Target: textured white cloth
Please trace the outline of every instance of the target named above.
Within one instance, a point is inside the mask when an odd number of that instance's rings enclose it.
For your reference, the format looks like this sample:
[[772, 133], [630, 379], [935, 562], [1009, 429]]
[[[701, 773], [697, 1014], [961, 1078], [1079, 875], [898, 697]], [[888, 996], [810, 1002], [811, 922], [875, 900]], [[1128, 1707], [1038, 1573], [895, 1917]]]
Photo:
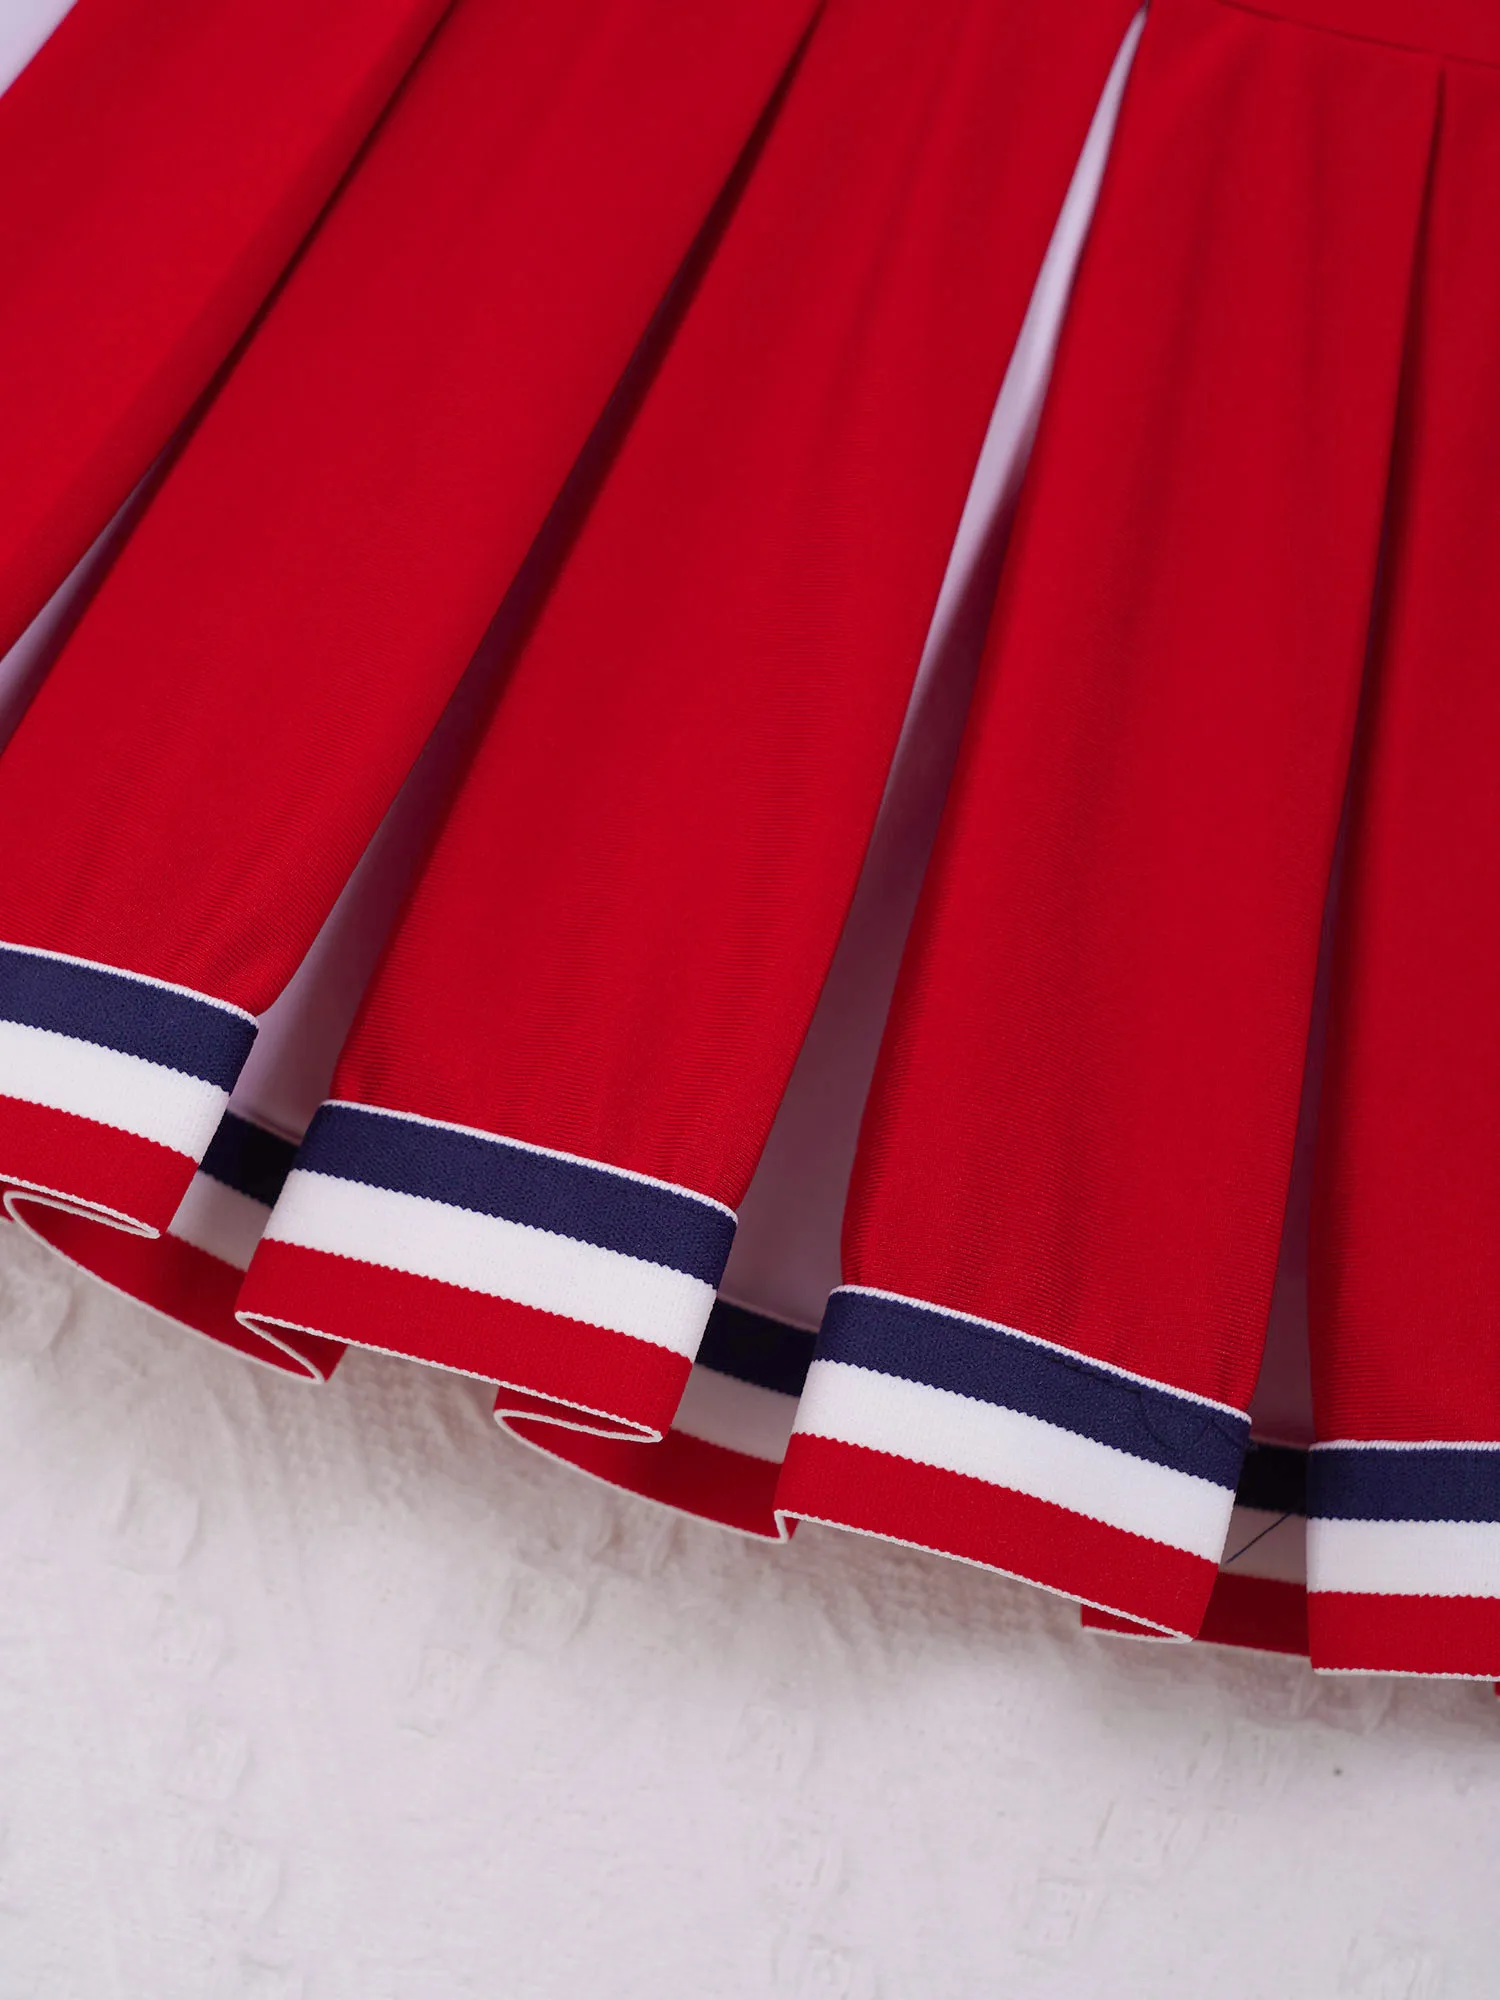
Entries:
[[1300, 1663], [1200, 1648], [1135, 1646], [1080, 1634], [1071, 1607], [950, 1562], [809, 1527], [785, 1549], [750, 1544], [599, 1487], [496, 1434], [482, 1385], [359, 1353], [321, 1390], [278, 1379], [124, 1304], [0, 1227], [0, 1995], [5, 2000], [936, 2000], [1492, 2000], [1500, 1954], [1500, 1707], [1487, 1687], [1315, 1679]]

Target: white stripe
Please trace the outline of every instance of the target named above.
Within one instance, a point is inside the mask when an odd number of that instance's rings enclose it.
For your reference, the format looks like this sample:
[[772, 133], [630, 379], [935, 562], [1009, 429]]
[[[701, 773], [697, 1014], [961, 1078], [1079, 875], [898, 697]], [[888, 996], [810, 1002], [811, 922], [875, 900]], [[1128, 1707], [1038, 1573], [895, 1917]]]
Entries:
[[274, 1209], [264, 1237], [440, 1281], [629, 1335], [691, 1359], [696, 1350], [715, 1297], [714, 1288], [695, 1277], [619, 1252], [421, 1196], [374, 1187], [306, 1169], [293, 1168]]
[[247, 1269], [271, 1211], [265, 1204], [202, 1172], [195, 1174], [166, 1232], [243, 1272]]
[[0, 1020], [0, 1093], [54, 1110], [71, 1113], [160, 1144], [196, 1160], [205, 1152], [229, 1098], [219, 1086], [149, 1060], [51, 1030]]
[[481, 1139], [492, 1145], [588, 1169], [592, 1172], [648, 1186], [707, 1207], [735, 1221], [735, 1211], [723, 1203], [696, 1190], [630, 1169], [476, 1127], [351, 1100], [325, 1099], [330, 1108], [351, 1110], [369, 1117], [396, 1120], [421, 1127]]
[[1308, 1523], [1308, 1582], [1310, 1591], [1334, 1591], [1373, 1595], [1470, 1596], [1500, 1599], [1500, 1522], [1380, 1521], [1315, 1518]]
[[785, 1457], [798, 1407], [797, 1397], [742, 1380], [700, 1365], [692, 1369], [671, 1428], [694, 1438], [779, 1465]]
[[1300, 1515], [1288, 1515], [1237, 1505], [1231, 1515], [1221, 1565], [1226, 1574], [1304, 1584], [1306, 1579], [1306, 1523]]
[[1165, 1467], [1027, 1415], [950, 1391], [904, 1380], [848, 1363], [814, 1359], [799, 1406], [796, 1431], [893, 1454], [1019, 1492], [1216, 1563], [1220, 1560], [1233, 1500], [1230, 1490], [1200, 1477]]
[[991, 1321], [955, 1308], [873, 1287], [845, 1284], [833, 1296], [841, 1294], [879, 1299], [971, 1326], [989, 1334], [999, 1333], [1056, 1356], [1075, 1369], [1080, 1362], [1117, 1378], [1192, 1405], [1220, 1411], [1244, 1422], [1248, 1416], [1244, 1410], [1100, 1359], [1004, 1323]]

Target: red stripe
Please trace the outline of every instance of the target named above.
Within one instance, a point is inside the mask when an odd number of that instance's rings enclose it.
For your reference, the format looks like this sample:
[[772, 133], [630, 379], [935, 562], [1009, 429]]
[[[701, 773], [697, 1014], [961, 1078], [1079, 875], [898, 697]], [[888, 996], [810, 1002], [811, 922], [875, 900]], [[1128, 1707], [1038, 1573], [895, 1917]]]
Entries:
[[896, 1456], [811, 1435], [794, 1434], [778, 1488], [777, 1504], [786, 1511], [905, 1541], [982, 1564], [1192, 1637], [1196, 1635], [1217, 1571], [1212, 1563], [1031, 1497], [964, 1475], [910, 1462]]
[[1309, 1626], [1313, 1666], [1319, 1669], [1500, 1678], [1500, 1600], [1476, 1597], [1401, 1596], [1321, 1591], [1309, 1595]]
[[645, 1445], [591, 1436], [527, 1418], [510, 1417], [505, 1427], [556, 1457], [607, 1482], [686, 1513], [768, 1539], [780, 1539], [774, 1511], [778, 1465], [671, 1430], [660, 1445]]
[[72, 1262], [122, 1292], [183, 1325], [235, 1351], [280, 1368], [300, 1378], [308, 1371], [322, 1380], [331, 1374], [343, 1352], [342, 1346], [313, 1334], [286, 1332], [280, 1336], [308, 1363], [307, 1370], [262, 1336], [241, 1324], [234, 1316], [242, 1274], [236, 1267], [170, 1234], [154, 1239], [136, 1237], [39, 1205], [27, 1212], [27, 1226]]
[[117, 1212], [153, 1228], [166, 1229], [195, 1171], [195, 1161], [176, 1150], [86, 1117], [0, 1095], [0, 1182], [29, 1182]]
[[513, 1384], [539, 1396], [600, 1411], [623, 1421], [665, 1431], [670, 1422], [691, 1366], [686, 1358], [632, 1337], [452, 1285], [277, 1241], [262, 1239], [240, 1292], [240, 1310], [305, 1327], [351, 1345], [369, 1345], [439, 1366]]
[[[1308, 1650], [1307, 1594], [1302, 1585], [1288, 1581], [1221, 1573], [1215, 1585], [1198, 1634], [1199, 1641], [1306, 1657]], [[1134, 1620], [1084, 1605], [1081, 1615], [1082, 1627], [1140, 1637], [1149, 1635], [1149, 1628]]]

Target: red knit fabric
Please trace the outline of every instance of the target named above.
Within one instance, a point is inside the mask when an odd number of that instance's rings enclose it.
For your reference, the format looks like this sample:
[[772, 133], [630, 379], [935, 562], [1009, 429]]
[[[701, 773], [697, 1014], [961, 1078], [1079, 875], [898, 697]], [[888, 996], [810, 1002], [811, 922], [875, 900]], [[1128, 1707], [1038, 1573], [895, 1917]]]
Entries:
[[[1066, 10], [837, 0], [824, 11], [748, 186], [527, 646], [340, 1065], [332, 1094], [617, 1168], [733, 1206], [746, 1186], [802, 1039], [849, 903], [975, 459], [1074, 159], [1129, 14], [1116, 0]], [[267, 1256], [248, 1275], [243, 1310], [311, 1324]], [[393, 1292], [391, 1310], [354, 1337], [407, 1350], [409, 1320]], [[568, 1335], [538, 1311], [538, 1348], [593, 1335]]]
[[[275, 998], [308, 946], [455, 685], [626, 361], [743, 148], [803, 30], [811, 0], [719, 8], [686, 16], [668, 0], [554, 0], [498, 7], [467, 0], [453, 11], [86, 613], [0, 762], [0, 841], [32, 858], [0, 888], [0, 940], [149, 976], [258, 1014]], [[162, 1227], [175, 1204], [123, 1185], [110, 1205]], [[27, 1149], [0, 1116], [0, 1173], [31, 1181]]]
[[1339, 909], [1312, 1235], [1314, 1401], [1320, 1437], [1401, 1440], [1500, 1438], [1500, 1190], [1493, 1161], [1500, 1118], [1500, 846], [1494, 754], [1500, 739], [1500, 679], [1494, 664], [1500, 622], [1500, 382], [1494, 341], [1500, 325], [1500, 260], [1489, 253], [1500, 167], [1500, 76], [1455, 65], [1447, 76], [1407, 364], [1403, 418], [1393, 473], [1384, 594], [1372, 651]]
[[665, 0], [550, 0], [496, 7], [469, 0], [454, 10], [355, 176], [160, 493], [7, 752], [0, 774], [0, 841], [24, 841], [38, 861], [0, 895], [0, 937], [137, 969], [262, 1010], [296, 964], [455, 684], [614, 382], [765, 104], [806, 17], [805, 0], [683, 15]]
[[[1377, 566], [1408, 308], [1439, 91], [1430, 63], [1203, 0], [1163, 0], [1150, 11], [1060, 351], [948, 810], [907, 952], [864, 1128], [845, 1227], [845, 1281], [989, 1323], [992, 1374], [1033, 1359], [1055, 1386], [1017, 1418], [1087, 1434], [1088, 1478], [1028, 1428], [1060, 1491], [1073, 1491], [1082, 1561], [1092, 1562], [1098, 1509], [1123, 1531], [1119, 1587], [1098, 1602], [1155, 1621], [1161, 1593], [1130, 1582], [1124, 1525], [1168, 1538], [1178, 1507], [1195, 1510], [1183, 1543], [1217, 1553], [1205, 1478], [1234, 1479], [1203, 1457], [1218, 1407], [1243, 1412], [1256, 1378], [1283, 1216], [1325, 894], [1341, 807]], [[789, 1505], [833, 1518], [802, 1448], [840, 1429], [826, 1399], [798, 1425], [783, 1478]], [[976, 1379], [979, 1329], [953, 1321], [951, 1370], [930, 1350], [923, 1383]], [[997, 1513], [988, 1561], [1035, 1575], [1027, 1534]], [[905, 1539], [933, 1539], [893, 1498], [860, 1521]], [[1210, 1561], [1177, 1629], [1195, 1631], [1215, 1573]], [[1090, 1357], [1125, 1375], [1067, 1372], [1068, 1356]], [[1087, 1413], [1102, 1394], [1116, 1399], [1104, 1429]], [[1179, 1574], [1181, 1554], [1161, 1540], [1163, 1577]], [[993, 1443], [996, 1481], [1017, 1445]], [[922, 1391], [936, 1422], [949, 1388]], [[1179, 1482], [1171, 1506], [1161, 1497], [1163, 1469]]]
[[442, 0], [78, 0], [0, 103], [0, 444], [0, 655], [58, 585], [159, 452], [256, 312], [445, 8]]

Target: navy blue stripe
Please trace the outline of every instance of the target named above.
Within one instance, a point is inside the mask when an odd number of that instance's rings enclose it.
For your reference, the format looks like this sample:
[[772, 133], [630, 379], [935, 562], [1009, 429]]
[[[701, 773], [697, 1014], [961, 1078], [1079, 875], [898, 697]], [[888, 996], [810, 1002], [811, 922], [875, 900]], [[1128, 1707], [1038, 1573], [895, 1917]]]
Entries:
[[297, 1147], [289, 1141], [227, 1110], [202, 1160], [200, 1170], [230, 1188], [270, 1207], [275, 1203], [296, 1156]]
[[942, 1310], [840, 1290], [832, 1295], [817, 1339], [816, 1358], [847, 1362], [1024, 1413], [1154, 1463], [1235, 1488], [1248, 1439], [1248, 1421], [1163, 1389], [1133, 1382], [1084, 1359], [1061, 1354], [998, 1328], [977, 1326]]
[[1500, 1449], [1477, 1449], [1456, 1446], [1415, 1449], [1319, 1449], [1310, 1454], [1309, 1500], [1312, 1517], [1329, 1519], [1409, 1521], [1500, 1522]]
[[1236, 1504], [1272, 1513], [1305, 1517], [1307, 1513], [1308, 1455], [1306, 1449], [1251, 1440], [1241, 1472], [1236, 1493]]
[[735, 1226], [732, 1216], [691, 1196], [590, 1165], [537, 1153], [499, 1138], [453, 1131], [425, 1123], [342, 1105], [325, 1105], [317, 1112], [300, 1150], [297, 1166], [368, 1185], [429, 1198], [551, 1232], [667, 1267], [716, 1285], [723, 1272]]
[[696, 1357], [698, 1364], [751, 1384], [791, 1396], [800, 1396], [812, 1357], [816, 1336], [768, 1316], [720, 1300], [715, 1303]]
[[254, 1040], [256, 1024], [212, 1003], [103, 968], [70, 963], [0, 946], [0, 1019], [48, 1030], [148, 1060], [229, 1090], [233, 1087]]

